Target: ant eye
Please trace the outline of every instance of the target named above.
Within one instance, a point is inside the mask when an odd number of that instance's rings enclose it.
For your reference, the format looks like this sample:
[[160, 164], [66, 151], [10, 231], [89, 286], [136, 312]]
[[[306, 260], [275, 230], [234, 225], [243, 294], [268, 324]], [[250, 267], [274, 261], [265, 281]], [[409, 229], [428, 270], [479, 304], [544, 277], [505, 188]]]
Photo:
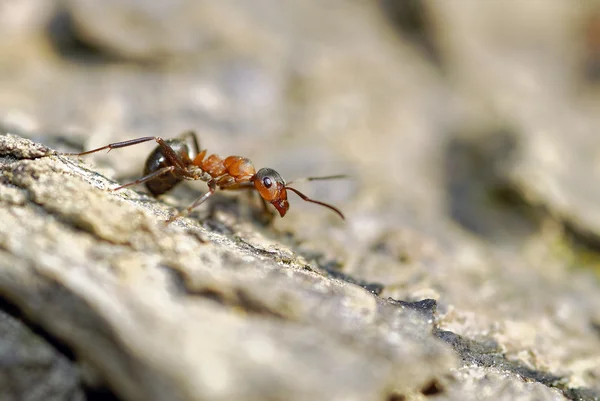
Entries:
[[267, 189], [271, 187], [272, 185], [272, 180], [268, 177], [264, 177], [262, 183], [263, 181], [263, 184]]

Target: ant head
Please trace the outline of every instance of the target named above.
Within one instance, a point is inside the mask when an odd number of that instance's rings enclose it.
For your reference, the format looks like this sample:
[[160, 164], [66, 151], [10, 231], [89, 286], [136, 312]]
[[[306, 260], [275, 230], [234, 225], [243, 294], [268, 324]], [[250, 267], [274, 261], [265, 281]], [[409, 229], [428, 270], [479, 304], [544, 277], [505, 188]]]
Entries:
[[262, 198], [273, 205], [278, 211], [281, 217], [283, 218], [289, 208], [289, 203], [287, 199], [287, 194], [285, 181], [283, 179], [275, 170], [268, 168], [262, 168], [255, 174], [251, 180]]
[[[273, 204], [283, 218], [289, 208], [289, 203], [287, 199], [287, 190], [294, 192], [302, 199], [307, 202], [314, 203], [330, 209], [344, 219], [344, 216], [340, 210], [333, 206], [326, 203], [314, 200], [309, 198], [296, 189], [288, 186], [280, 175], [275, 170], [268, 168], [261, 168], [250, 180], [254, 185], [263, 199]], [[303, 180], [313, 181], [312, 180], [341, 178], [343, 176], [329, 176], [327, 177], [311, 177]]]

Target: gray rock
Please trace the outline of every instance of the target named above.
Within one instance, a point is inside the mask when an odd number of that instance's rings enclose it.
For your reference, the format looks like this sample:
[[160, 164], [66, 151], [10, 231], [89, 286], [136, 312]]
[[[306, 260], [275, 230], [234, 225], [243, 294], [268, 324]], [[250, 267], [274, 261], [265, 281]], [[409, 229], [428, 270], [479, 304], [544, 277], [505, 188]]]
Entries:
[[82, 387], [82, 382], [80, 373], [76, 366], [44, 339], [31, 330], [19, 319], [4, 312], [8, 305], [4, 304], [0, 316], [0, 399], [8, 401], [26, 400], [31, 401], [51, 400], [56, 401], [69, 400], [78, 401], [86, 399]]
[[[482, 3], [465, 8], [457, 4], [445, 3], [431, 9], [441, 23], [440, 30], [445, 33], [442, 52], [454, 61], [449, 64], [458, 87], [457, 108], [462, 119], [457, 125], [461, 131], [475, 131], [479, 134], [476, 142], [495, 141], [497, 136], [508, 133], [515, 147], [508, 154], [499, 149], [491, 157], [496, 161], [503, 159], [503, 165], [495, 167], [498, 177], [527, 203], [546, 210], [551, 217], [562, 220], [582, 237], [597, 243], [600, 230], [600, 189], [594, 183], [600, 179], [598, 165], [600, 138], [597, 133], [600, 123], [595, 81], [586, 79], [585, 64], [596, 56], [596, 36], [591, 37], [588, 25], [599, 12], [594, 3], [575, 9], [558, 2], [548, 6], [540, 2], [533, 2], [524, 10], [497, 3]], [[478, 34], [464, 35], [463, 32], [476, 30]], [[483, 90], [471, 90], [481, 82]], [[533, 14], [536, 18], [521, 18]], [[506, 30], [508, 20], [511, 28]]]
[[392, 390], [410, 394], [454, 366], [452, 353], [432, 335], [432, 314], [379, 298], [359, 286], [325, 276], [300, 256], [260, 235], [244, 233], [244, 227], [233, 227], [234, 235], [226, 236], [199, 226], [193, 219], [183, 219], [169, 226], [163, 224], [169, 207], [127, 189], [113, 194], [105, 190], [114, 184], [68, 157], [53, 155], [24, 159], [33, 143], [3, 134], [0, 148], [16, 150], [0, 159], [1, 182], [0, 293], [51, 334], [62, 340], [120, 396], [129, 400], [199, 399], [364, 400], [378, 399]]
[[[571, 267], [597, 265], [597, 190], [594, 185], [597, 120], [597, 84], [585, 70], [595, 56], [591, 5], [573, 8], [561, 2], [425, 2], [403, 5], [392, 2], [311, 1], [295, 2], [106, 1], [101, 4], [75, 0], [62, 3], [61, 11], [49, 17], [52, 1], [30, 13], [23, 27], [7, 24], [0, 45], [0, 125], [55, 149], [74, 151], [144, 135], [171, 137], [189, 128], [199, 131], [203, 147], [222, 155], [238, 154], [250, 157], [258, 167], [275, 167], [286, 179], [323, 174], [349, 173], [351, 181], [314, 182], [299, 189], [342, 208], [348, 218], [344, 223], [328, 212], [293, 198], [290, 213], [270, 226], [260, 225], [245, 197], [221, 196], [166, 230], [160, 222], [177, 207], [184, 207], [204, 190], [204, 183], [185, 185], [155, 201], [139, 192], [106, 193], [112, 185], [139, 177], [150, 144], [87, 157], [83, 164], [22, 145], [21, 139], [4, 139], [2, 202], [14, 216], [0, 240], [26, 273], [39, 270], [72, 292], [97, 295], [98, 302], [83, 298], [92, 312], [51, 312], [64, 321], [81, 314], [99, 318], [85, 326], [115, 329], [95, 342], [105, 355], [81, 358], [101, 383], [112, 370], [96, 361], [121, 359], [111, 353], [123, 349], [129, 364], [114, 367], [119, 381], [107, 384], [122, 394], [130, 394], [132, 381], [169, 388], [174, 372], [196, 370], [194, 358], [147, 373], [145, 357], [165, 363], [162, 355], [147, 354], [147, 343], [114, 345], [112, 340], [130, 339], [139, 325], [126, 332], [101, 301], [110, 298], [116, 311], [135, 309], [135, 322], [181, 306], [182, 314], [216, 321], [205, 334], [212, 340], [235, 326], [290, 350], [307, 339], [285, 334], [291, 320], [327, 346], [321, 371], [340, 372], [332, 360], [368, 360], [362, 368], [339, 376], [366, 375], [353, 383], [355, 394], [366, 394], [405, 368], [398, 353], [385, 358], [360, 351], [374, 343], [383, 354], [390, 346], [382, 338], [398, 324], [417, 352], [430, 342], [430, 329], [458, 353], [460, 369], [451, 369], [434, 345], [432, 362], [408, 355], [407, 360], [445, 373], [398, 379], [375, 399], [434, 398], [461, 399], [597, 399], [600, 388], [598, 382], [600, 288], [592, 273]], [[258, 369], [244, 383], [253, 387], [250, 397], [263, 396], [264, 380], [276, 376], [274, 370]], [[565, 233], [576, 232], [588, 249], [582, 254]], [[313, 343], [301, 361], [320, 365]], [[89, 268], [68, 278], [57, 265]], [[341, 397], [333, 378], [322, 394]], [[74, 243], [55, 244], [66, 226]], [[277, 376], [276, 383], [296, 389], [288, 376]], [[181, 328], [185, 340], [200, 322]], [[144, 288], [164, 295], [146, 300]], [[68, 263], [47, 256], [73, 254]], [[246, 356], [244, 340], [232, 349]], [[234, 377], [243, 367], [222, 369]], [[249, 321], [230, 318], [240, 310]], [[255, 318], [269, 321], [255, 328]], [[367, 372], [384, 373], [372, 380]], [[287, 372], [298, 376], [294, 363]], [[206, 355], [231, 355], [209, 350]], [[130, 354], [143, 357], [129, 363]], [[194, 261], [207, 258], [199, 268]]]

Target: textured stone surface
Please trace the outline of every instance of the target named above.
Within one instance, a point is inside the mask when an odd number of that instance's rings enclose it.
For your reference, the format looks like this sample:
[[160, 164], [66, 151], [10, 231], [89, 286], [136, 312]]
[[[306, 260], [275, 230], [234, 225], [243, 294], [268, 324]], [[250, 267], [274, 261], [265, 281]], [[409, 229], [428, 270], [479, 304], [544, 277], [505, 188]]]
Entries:
[[[278, 359], [286, 349], [293, 360], [300, 344], [307, 345], [302, 357], [286, 371], [253, 368], [245, 381], [251, 398], [265, 397], [265, 380], [280, 383], [269, 395], [278, 396], [316, 381], [300, 372], [299, 363], [318, 365], [320, 393], [326, 398], [419, 399], [597, 399], [600, 392], [600, 289], [594, 271], [598, 265], [598, 105], [598, 9], [593, 2], [574, 8], [562, 1], [408, 2], [296, 1], [105, 1], [73, 0], [62, 2], [27, 0], [0, 4], [0, 129], [35, 140], [33, 144], [14, 137], [2, 136], [2, 188], [3, 258], [20, 267], [2, 280], [2, 298], [21, 299], [20, 308], [38, 310], [29, 304], [59, 293], [78, 301], [69, 303], [86, 310], [65, 309], [35, 314], [35, 322], [84, 356], [72, 364], [91, 365], [92, 376], [127, 400], [148, 380], [163, 391], [215, 391], [202, 380], [172, 384], [178, 375], [204, 368], [185, 349], [204, 321], [211, 322], [206, 338], [238, 344], [233, 348], [201, 351], [226, 367], [217, 370], [233, 378], [248, 366], [228, 366], [232, 352]], [[184, 207], [205, 191], [204, 183], [187, 183], [157, 200], [146, 196], [143, 188], [111, 194], [106, 188], [138, 178], [150, 144], [86, 156], [85, 161], [49, 155], [44, 147], [72, 152], [145, 135], [174, 136], [187, 129], [198, 130], [203, 147], [222, 155], [238, 154], [252, 158], [257, 167], [274, 167], [285, 178], [348, 173], [351, 180], [297, 184], [307, 194], [340, 207], [348, 217], [345, 223], [326, 210], [292, 197], [290, 213], [267, 227], [258, 220], [259, 209], [244, 196], [220, 194], [189, 217], [165, 229], [161, 222], [178, 207]], [[79, 340], [88, 337], [52, 324], [82, 314], [91, 318], [83, 327], [104, 327], [91, 350]], [[176, 321], [181, 328], [175, 354], [186, 354], [176, 362], [153, 344]], [[238, 332], [255, 333], [252, 341], [273, 344], [280, 353], [246, 344]], [[354, 388], [338, 387], [333, 374], [350, 379]], [[143, 328], [147, 339], [130, 344], [132, 334]], [[116, 383], [105, 360], [128, 360], [115, 366]], [[458, 352], [458, 370], [446, 356], [449, 348]], [[402, 326], [396, 349], [387, 334]], [[23, 289], [33, 271], [41, 284]], [[344, 371], [335, 361], [362, 361]], [[171, 318], [169, 307], [182, 311]], [[69, 241], [55, 241], [67, 232]], [[298, 391], [298, 398], [316, 395]]]
[[191, 219], [165, 226], [166, 206], [128, 190], [113, 194], [105, 191], [110, 182], [63, 156], [47, 156], [34, 159], [17, 159], [35, 145], [6, 134], [1, 142], [22, 150], [0, 160], [2, 211], [0, 281], [0, 292], [40, 325], [72, 347], [78, 358], [93, 367], [115, 392], [127, 399], [270, 399], [303, 400], [326, 399], [370, 399], [393, 390], [408, 394], [454, 366], [451, 351], [432, 335], [433, 314], [378, 298], [363, 287], [326, 277], [301, 257], [256, 233], [244, 233], [244, 227], [232, 227], [230, 236], [203, 228]]
[[21, 321], [3, 311], [0, 311], [0, 399], [8, 401], [27, 400], [31, 401], [54, 400], [58, 401], [67, 400], [77, 401], [86, 399], [82, 389], [80, 372], [65, 356], [58, 352], [42, 338], [32, 331]]

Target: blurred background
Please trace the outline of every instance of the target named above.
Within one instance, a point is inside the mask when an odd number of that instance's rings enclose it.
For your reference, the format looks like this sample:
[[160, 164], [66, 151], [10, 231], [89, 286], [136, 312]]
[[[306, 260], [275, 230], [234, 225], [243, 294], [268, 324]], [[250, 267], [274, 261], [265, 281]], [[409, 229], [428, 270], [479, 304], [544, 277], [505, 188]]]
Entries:
[[[559, 0], [446, 1], [256, 0], [67, 0], [0, 0], [0, 130], [26, 136], [60, 150], [78, 151], [141, 136], [172, 137], [189, 128], [198, 131], [202, 147], [221, 155], [244, 155], [258, 167], [273, 167], [286, 178], [347, 173], [352, 179], [298, 185], [307, 195], [338, 206], [348, 215], [345, 223], [327, 210], [292, 197], [290, 213], [274, 223], [278, 233], [292, 233], [298, 252], [363, 279], [385, 285], [384, 296], [413, 300], [432, 297], [439, 301], [442, 325], [462, 334], [495, 336], [510, 353], [531, 345], [530, 330], [557, 330], [553, 336], [536, 342], [529, 362], [558, 372], [584, 369], [569, 359], [589, 353], [579, 329], [562, 331], [565, 325], [586, 330], [600, 325], [600, 300], [594, 274], [598, 265], [600, 219], [600, 1], [570, 2]], [[144, 160], [154, 145], [143, 145], [86, 158], [108, 176], [122, 182], [140, 176]], [[598, 365], [584, 367], [588, 385], [600, 376]], [[198, 194], [205, 190], [204, 183], [189, 184]], [[522, 326], [499, 324], [508, 317]], [[585, 334], [598, 343], [593, 329]], [[569, 352], [554, 349], [559, 341]]]

